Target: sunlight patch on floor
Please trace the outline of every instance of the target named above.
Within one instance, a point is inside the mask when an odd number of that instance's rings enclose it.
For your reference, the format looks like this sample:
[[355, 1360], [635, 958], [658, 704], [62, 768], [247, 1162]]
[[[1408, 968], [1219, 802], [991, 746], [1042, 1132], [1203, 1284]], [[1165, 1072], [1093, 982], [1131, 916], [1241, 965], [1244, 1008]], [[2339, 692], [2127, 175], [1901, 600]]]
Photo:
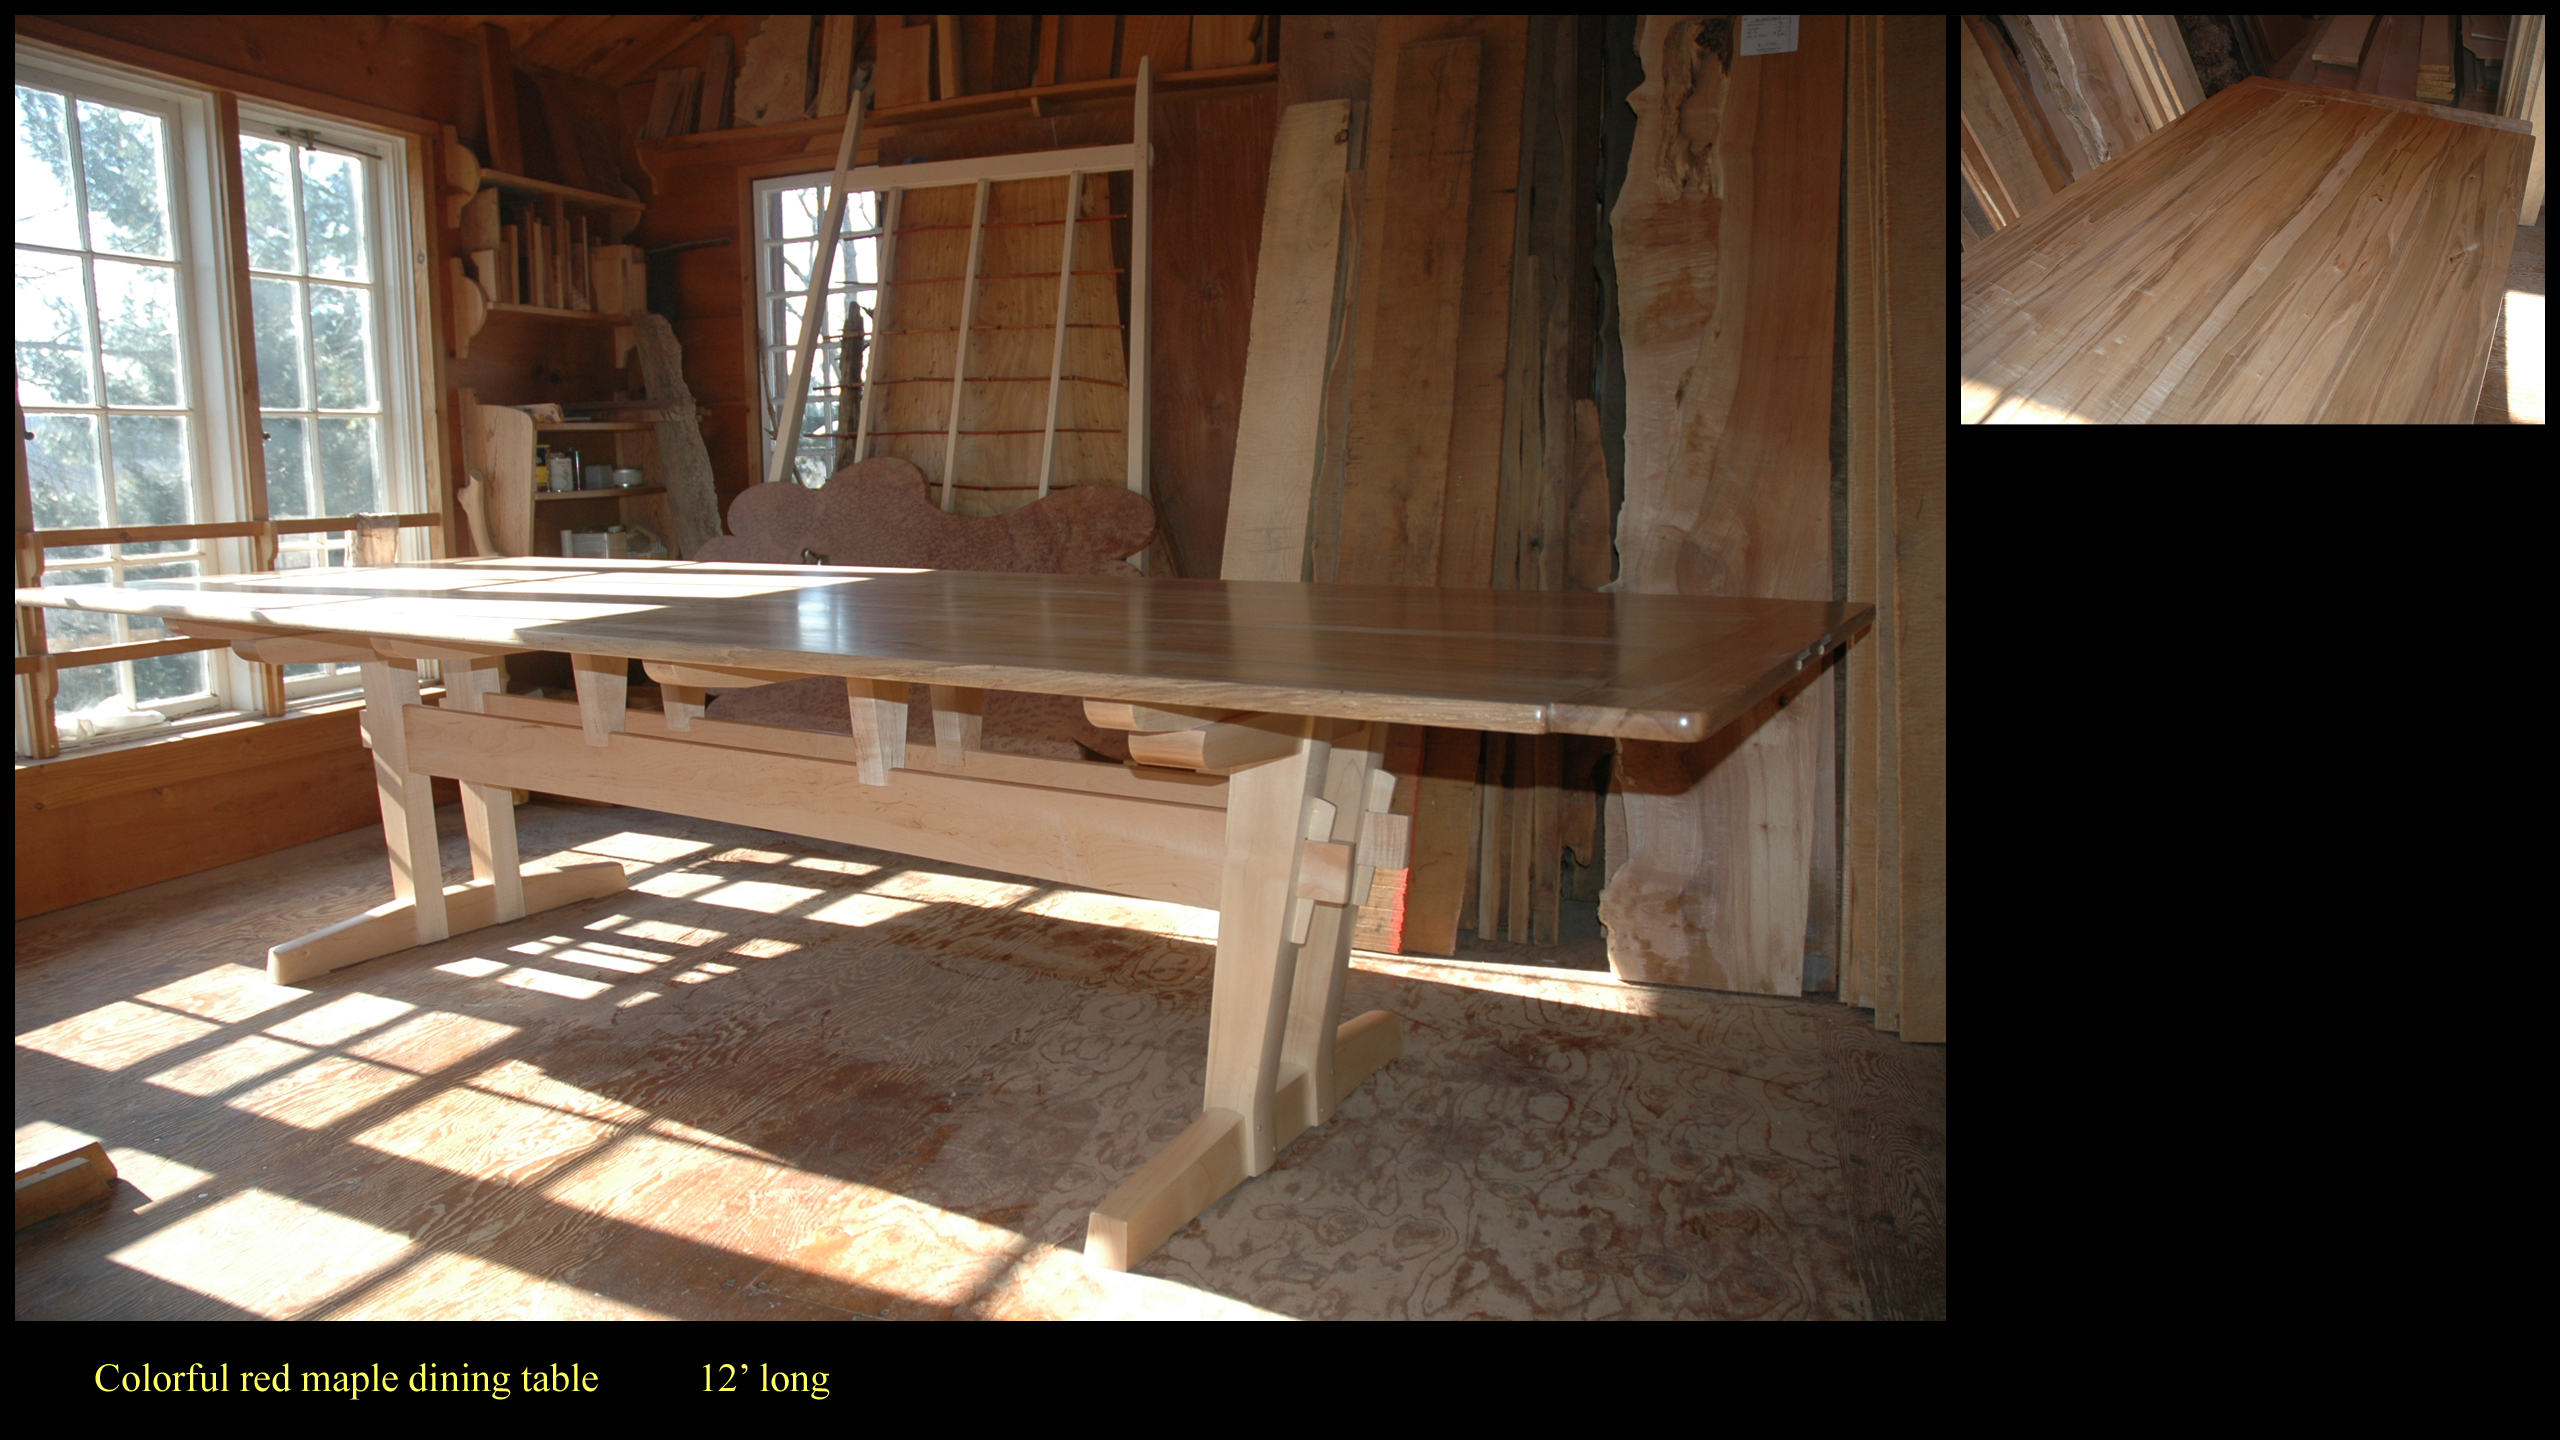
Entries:
[[301, 1201], [251, 1188], [174, 1219], [141, 1240], [109, 1254], [110, 1261], [263, 1318], [286, 1319], [303, 1315], [406, 1257], [414, 1249], [410, 1239]]
[[17, 1046], [91, 1068], [111, 1072], [135, 1065], [217, 1032], [220, 1026], [129, 1001], [120, 1000], [15, 1037]]

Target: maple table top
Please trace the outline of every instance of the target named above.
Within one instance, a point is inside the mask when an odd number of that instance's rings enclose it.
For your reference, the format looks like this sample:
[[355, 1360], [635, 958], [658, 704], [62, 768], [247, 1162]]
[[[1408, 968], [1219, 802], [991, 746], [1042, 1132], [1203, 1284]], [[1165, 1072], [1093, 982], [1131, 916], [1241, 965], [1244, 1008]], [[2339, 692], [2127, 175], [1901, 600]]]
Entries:
[[2498, 326], [2534, 143], [2527, 123], [2422, 102], [2253, 76], [2227, 88], [1966, 251], [1961, 263], [1960, 418], [1966, 423], [2470, 423]]
[[645, 561], [501, 558], [17, 590], [17, 603], [295, 630], [552, 651], [1525, 733], [1577, 733], [1681, 741], [1701, 739], [1742, 714], [1873, 619], [1869, 604], [1674, 596]]

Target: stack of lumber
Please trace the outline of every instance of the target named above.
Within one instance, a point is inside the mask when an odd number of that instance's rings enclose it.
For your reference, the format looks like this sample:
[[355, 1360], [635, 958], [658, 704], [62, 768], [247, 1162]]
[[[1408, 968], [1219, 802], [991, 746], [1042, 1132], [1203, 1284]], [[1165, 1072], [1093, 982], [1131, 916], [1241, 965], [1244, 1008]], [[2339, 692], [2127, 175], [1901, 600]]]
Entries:
[[[1596, 18], [1510, 16], [1290, 17], [1283, 69], [1284, 110], [1273, 152], [1221, 569], [1223, 577], [1541, 589], [1598, 588], [1612, 577], [1610, 484], [1591, 387], [1598, 304], [1593, 285], [1601, 34]], [[1564, 864], [1567, 849], [1596, 864], [1599, 748], [1576, 750], [1551, 737], [1497, 737], [1439, 727], [1391, 735], [1387, 763], [1398, 779], [1393, 811], [1414, 818], [1411, 869], [1381, 870], [1359, 926], [1362, 946], [1448, 954], [1464, 929], [1530, 943], [1554, 943], [1570, 871], [1578, 898], [1596, 898], [1597, 874]]]
[[2278, 78], [2397, 98], [2451, 101], [2451, 84], [2445, 85], [2445, 95], [2420, 94], [2428, 56], [2435, 55], [2449, 83], [2454, 17], [2342, 15], [2319, 17], [2312, 32], [2312, 42], [2277, 67]]
[[1851, 20], [1843, 233], [1848, 491], [1847, 595], [1877, 605], [1877, 624], [1842, 657], [1846, 718], [1841, 798], [1839, 997], [1844, 1003], [1874, 1008], [1876, 1028], [1926, 1042], [1946, 1039], [1944, 235], [1943, 94], [1945, 31], [1927, 17], [1861, 17]]
[[1965, 16], [1957, 32], [1959, 79], [1959, 230], [1967, 246], [2009, 225], [2058, 191], [2125, 152], [2203, 100], [2202, 86], [2173, 16]]
[[2419, 60], [2415, 85], [2417, 98], [2436, 103], [2451, 103], [2456, 97], [2452, 58], [2455, 47], [2454, 16], [2417, 16], [2420, 23]]
[[1965, 255], [1962, 268], [1961, 417], [1966, 423], [2467, 423], [2480, 391], [2534, 144], [2527, 124], [2418, 102], [2256, 77], [2225, 90], [2134, 153]]
[[2295, 48], [2271, 72], [2275, 77], [2398, 98], [2408, 98], [2529, 122], [2535, 134], [2533, 156], [2519, 206], [2519, 225], [2532, 226], [2541, 211], [2543, 151], [2539, 113], [2543, 67], [2541, 16], [2463, 15], [2455, 16], [2318, 16], [2310, 42]]

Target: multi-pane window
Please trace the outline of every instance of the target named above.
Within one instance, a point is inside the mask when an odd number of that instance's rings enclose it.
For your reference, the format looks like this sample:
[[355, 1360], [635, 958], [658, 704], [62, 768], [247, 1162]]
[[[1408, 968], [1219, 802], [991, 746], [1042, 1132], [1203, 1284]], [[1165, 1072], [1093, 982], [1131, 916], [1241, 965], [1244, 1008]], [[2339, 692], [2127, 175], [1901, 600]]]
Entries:
[[[370, 158], [308, 143], [316, 137], [288, 132], [273, 138], [243, 133], [240, 146], [269, 503], [272, 519], [351, 514], [383, 510], [379, 305], [375, 282], [370, 193], [375, 187]], [[340, 532], [284, 540], [283, 568], [342, 563], [349, 536]]]
[[[817, 343], [794, 459], [795, 476], [803, 485], [820, 485], [851, 452], [860, 397], [860, 358], [875, 328], [880, 238], [879, 193], [859, 192], [848, 195], [825, 300], [824, 327]], [[758, 239], [758, 307], [763, 413], [759, 474], [769, 458], [791, 371], [824, 212], [826, 176], [798, 176], [760, 182], [755, 191]], [[853, 323], [852, 345], [846, 344], [849, 319]]]
[[[217, 145], [214, 96], [188, 85], [20, 43], [15, 90], [17, 389], [24, 416], [33, 524], [40, 530], [120, 528], [428, 510], [425, 376], [432, 362], [416, 306], [424, 256], [413, 251], [405, 140], [387, 132], [242, 101], [236, 154]], [[229, 705], [256, 672], [218, 649], [56, 670], [55, 726], [66, 742]], [[216, 538], [48, 547], [43, 584], [117, 583], [250, 569], [257, 550], [248, 538]], [[176, 637], [149, 619], [46, 610], [47, 648], [55, 653]], [[349, 563], [351, 532], [278, 536], [281, 567]], [[288, 696], [345, 688], [354, 678], [331, 665], [287, 667]], [[238, 165], [247, 254], [221, 209], [227, 168]], [[252, 444], [264, 451], [268, 507], [261, 517], [247, 490]], [[248, 396], [239, 371], [244, 336], [256, 356], [259, 394]], [[235, 313], [237, 267], [247, 269], [248, 313]], [[425, 554], [416, 536], [403, 536], [404, 553]]]
[[[173, 111], [142, 99], [20, 83], [15, 89], [17, 393], [25, 410], [33, 522], [43, 530], [179, 524], [206, 518], [201, 446], [204, 409], [195, 384], [199, 343], [187, 304], [189, 227], [178, 222], [189, 197], [174, 157], [179, 131]], [[214, 704], [212, 671], [203, 653], [190, 653], [63, 671], [57, 713], [149, 708], [167, 712]], [[47, 584], [107, 583], [198, 574], [205, 560], [204, 542], [183, 540], [49, 550]], [[152, 619], [47, 610], [48, 647], [58, 651], [169, 637]]]
[[[384, 470], [382, 300], [374, 230], [382, 160], [325, 143], [316, 132], [287, 125], [250, 125], [245, 116], [240, 156], [270, 518], [282, 519], [388, 511]], [[352, 531], [280, 537], [279, 569], [349, 564]], [[285, 667], [293, 692], [314, 688], [309, 682], [353, 676], [357, 666], [312, 664]]]

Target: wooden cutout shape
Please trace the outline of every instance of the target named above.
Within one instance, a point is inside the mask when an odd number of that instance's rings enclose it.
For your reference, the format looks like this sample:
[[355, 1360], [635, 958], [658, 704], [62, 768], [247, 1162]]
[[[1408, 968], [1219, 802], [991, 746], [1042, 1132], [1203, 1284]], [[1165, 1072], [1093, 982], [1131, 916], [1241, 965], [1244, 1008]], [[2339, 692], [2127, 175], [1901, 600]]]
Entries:
[[[727, 521], [734, 532], [705, 543], [697, 557], [705, 561], [800, 564], [808, 554], [827, 564], [1056, 574], [1138, 574], [1123, 558], [1144, 548], [1155, 531], [1155, 511], [1147, 498], [1114, 486], [1070, 486], [1000, 517], [970, 517], [946, 513], [933, 501], [924, 472], [902, 458], [882, 456], [845, 468], [817, 489], [787, 483], [753, 485], [732, 503]], [[986, 695], [982, 735], [985, 748], [1076, 759], [1086, 750], [1116, 761], [1128, 759], [1127, 736], [1091, 725], [1075, 697], [992, 691]], [[816, 678], [717, 694], [706, 712], [713, 718], [848, 732], [850, 727], [841, 683]], [[935, 745], [927, 693], [914, 693], [909, 704], [909, 741], [922, 748]]]
[[1143, 549], [1155, 531], [1155, 510], [1144, 496], [1113, 486], [1070, 486], [1000, 517], [967, 517], [944, 512], [932, 501], [924, 473], [906, 460], [883, 455], [840, 470], [826, 485], [814, 489], [786, 483], [753, 485], [731, 505], [727, 521], [733, 533], [705, 543], [697, 558], [718, 562], [802, 563], [805, 550], [832, 564], [1054, 574], [1136, 574], [1124, 558]]

